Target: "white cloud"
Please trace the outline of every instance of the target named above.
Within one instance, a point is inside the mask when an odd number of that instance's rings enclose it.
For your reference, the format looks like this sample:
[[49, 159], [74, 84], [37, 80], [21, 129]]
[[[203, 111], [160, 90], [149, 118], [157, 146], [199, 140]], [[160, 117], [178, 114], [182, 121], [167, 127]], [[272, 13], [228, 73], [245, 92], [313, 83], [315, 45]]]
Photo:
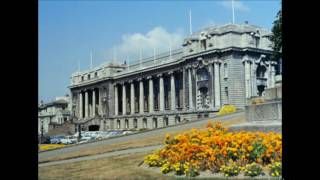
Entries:
[[111, 49], [108, 50], [109, 57], [112, 57], [114, 50], [115, 49], [117, 59], [123, 61], [129, 57], [130, 63], [139, 59], [140, 49], [142, 50], [142, 58], [146, 58], [153, 55], [153, 48], [157, 49], [156, 50], [156, 55], [162, 52], [169, 51], [169, 45], [171, 40], [172, 51], [173, 50], [181, 47], [183, 41], [184, 35], [181, 29], [174, 32], [169, 32], [162, 27], [156, 27], [151, 30], [145, 34], [138, 33], [130, 34], [126, 34], [122, 36], [122, 41], [120, 44], [116, 45]]
[[[250, 9], [249, 7], [242, 2], [238, 1], [239, 0], [234, 0], [234, 8], [235, 10], [244, 11], [249, 11]], [[225, 1], [219, 2], [219, 4], [228, 9], [231, 9], [232, 8], [232, 4], [231, 0], [227, 0]]]

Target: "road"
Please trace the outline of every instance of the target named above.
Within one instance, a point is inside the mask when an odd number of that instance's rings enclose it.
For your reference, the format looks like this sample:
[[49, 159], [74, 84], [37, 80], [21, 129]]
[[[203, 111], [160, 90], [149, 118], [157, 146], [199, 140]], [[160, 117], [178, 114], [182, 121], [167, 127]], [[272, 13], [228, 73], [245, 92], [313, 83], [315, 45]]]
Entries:
[[[153, 130], [142, 133], [128, 135], [115, 138], [107, 139], [99, 141], [87, 143], [85, 144], [80, 144], [64, 148], [50, 151], [40, 152], [38, 155], [38, 159], [54, 157], [55, 156], [70, 152], [79, 151], [86, 149], [92, 149], [96, 148], [100, 146], [109, 145], [121, 142], [128, 141], [136, 139], [148, 137], [148, 136], [153, 135], [153, 136], [159, 134], [159, 135], [168, 132], [182, 130], [187, 130], [192, 128], [195, 126], [207, 125], [208, 119], [213, 120], [218, 120], [225, 121], [230, 119], [244, 117], [245, 113], [242, 111], [224, 116], [213, 118], [203, 119], [195, 121], [190, 122], [188, 123], [170, 127], [158, 129]], [[115, 152], [111, 152], [98, 155], [95, 155], [86, 157], [82, 157], [83, 159], [81, 160], [85, 160], [85, 158], [88, 158], [96, 156], [97, 157], [109, 156], [111, 154], [115, 155], [117, 151]], [[67, 162], [71, 161], [71, 159], [67, 160], [62, 160]], [[121, 152], [128, 152], [125, 150], [121, 150], [123, 151], [118, 151]], [[143, 148], [136, 148], [134, 149], [142, 149], [143, 152]], [[143, 147], [146, 149], [150, 148], [148, 147]], [[130, 149], [127, 150], [130, 151]]]

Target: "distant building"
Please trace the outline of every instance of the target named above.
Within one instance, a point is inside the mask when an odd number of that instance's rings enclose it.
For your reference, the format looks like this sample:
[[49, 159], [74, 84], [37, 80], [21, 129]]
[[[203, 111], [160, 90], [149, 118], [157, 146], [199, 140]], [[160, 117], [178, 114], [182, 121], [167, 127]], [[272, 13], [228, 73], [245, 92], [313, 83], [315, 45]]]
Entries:
[[250, 98], [264, 95], [264, 89], [275, 87], [275, 69], [278, 63], [270, 59], [274, 53], [270, 39], [271, 32], [260, 27], [248, 24], [228, 24], [221, 26], [214, 26], [203, 29], [185, 38], [181, 48], [144, 59], [135, 64], [103, 64], [87, 71], [72, 73], [70, 86], [72, 102], [72, 113], [75, 119], [74, 123], [81, 124], [84, 129], [91, 130], [124, 129], [157, 128], [175, 124], [185, 121], [191, 121], [214, 115], [224, 104], [232, 104], [239, 108], [244, 108]]
[[71, 108], [69, 104], [70, 104], [70, 97], [66, 96], [67, 97], [57, 97], [56, 100], [45, 104], [41, 103], [39, 107], [38, 108], [38, 134], [41, 134], [42, 128], [43, 130], [43, 134], [45, 134], [49, 132], [49, 130], [54, 128], [57, 126], [61, 125], [67, 121], [70, 121], [71, 112], [70, 110]]

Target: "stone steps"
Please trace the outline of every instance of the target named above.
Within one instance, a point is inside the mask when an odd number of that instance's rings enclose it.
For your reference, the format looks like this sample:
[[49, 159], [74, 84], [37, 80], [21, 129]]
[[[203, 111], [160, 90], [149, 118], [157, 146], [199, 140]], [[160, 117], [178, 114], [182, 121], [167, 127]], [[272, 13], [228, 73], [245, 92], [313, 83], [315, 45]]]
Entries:
[[71, 135], [75, 133], [75, 126], [74, 124], [70, 122], [67, 122], [65, 123], [60, 126], [54, 128], [50, 130], [49, 131], [47, 134], [48, 136], [63, 135]]

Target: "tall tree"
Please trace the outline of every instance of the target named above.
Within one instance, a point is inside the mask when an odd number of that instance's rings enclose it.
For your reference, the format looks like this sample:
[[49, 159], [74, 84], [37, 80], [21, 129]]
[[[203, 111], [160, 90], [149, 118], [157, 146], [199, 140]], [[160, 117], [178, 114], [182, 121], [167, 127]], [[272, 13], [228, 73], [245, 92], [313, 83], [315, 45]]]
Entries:
[[[276, 19], [273, 23], [272, 32], [273, 34], [270, 39], [273, 43], [273, 50], [276, 52], [281, 52], [282, 50], [282, 10], [279, 10], [278, 15], [277, 13]], [[281, 58], [281, 53], [276, 53], [273, 58], [273, 60], [279, 60], [280, 56]]]

